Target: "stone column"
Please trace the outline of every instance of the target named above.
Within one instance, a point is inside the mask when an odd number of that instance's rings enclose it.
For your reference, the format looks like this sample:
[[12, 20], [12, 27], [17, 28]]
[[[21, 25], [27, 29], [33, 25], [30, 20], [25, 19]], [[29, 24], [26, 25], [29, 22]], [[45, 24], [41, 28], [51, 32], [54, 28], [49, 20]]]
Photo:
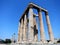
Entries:
[[23, 38], [23, 19], [21, 19], [20, 28], [20, 41], [18, 42], [22, 42]]
[[52, 42], [54, 41], [54, 39], [51, 26], [48, 14], [48, 12], [45, 12], [46, 16], [47, 25], [48, 27], [49, 37]]
[[38, 41], [38, 31], [36, 22], [36, 18], [34, 14], [34, 41]]
[[45, 37], [44, 30], [43, 21], [41, 12], [41, 8], [38, 12], [40, 23], [40, 37], [42, 42], [45, 43]]
[[33, 41], [34, 34], [34, 30], [33, 27], [34, 29], [33, 20], [33, 9], [31, 8], [29, 8], [29, 30], [28, 34], [29, 32], [28, 39], [29, 41]]
[[23, 41], [26, 41], [27, 39], [27, 34], [26, 36], [27, 30], [27, 19], [25, 14], [24, 19], [24, 25], [23, 36]]
[[19, 21], [18, 33], [18, 43], [20, 40], [20, 28], [21, 26]]

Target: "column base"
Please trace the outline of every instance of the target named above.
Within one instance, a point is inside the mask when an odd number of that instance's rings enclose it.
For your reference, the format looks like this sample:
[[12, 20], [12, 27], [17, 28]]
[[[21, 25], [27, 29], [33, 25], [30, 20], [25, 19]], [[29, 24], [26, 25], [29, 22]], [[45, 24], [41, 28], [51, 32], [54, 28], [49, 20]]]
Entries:
[[40, 41], [40, 43], [49, 43], [46, 41]]
[[51, 42], [43, 41], [45, 42], [41, 41], [35, 41], [37, 42], [33, 41], [22, 41], [18, 42], [15, 42], [18, 44], [29, 43], [35, 44], [33, 43], [40, 44], [54, 44], [56, 42], [49, 41]]
[[54, 44], [54, 41], [51, 41], [48, 43], [53, 44]]

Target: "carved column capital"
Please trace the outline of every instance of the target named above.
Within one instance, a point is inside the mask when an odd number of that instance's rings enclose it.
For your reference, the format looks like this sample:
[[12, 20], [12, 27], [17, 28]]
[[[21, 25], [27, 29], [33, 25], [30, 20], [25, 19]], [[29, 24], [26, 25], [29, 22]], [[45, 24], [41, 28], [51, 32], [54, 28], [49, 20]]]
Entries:
[[38, 13], [42, 11], [41, 9], [36, 10], [38, 11]]
[[45, 15], [48, 15], [48, 12], [45, 12]]
[[33, 8], [33, 4], [32, 6], [30, 3], [29, 8]]

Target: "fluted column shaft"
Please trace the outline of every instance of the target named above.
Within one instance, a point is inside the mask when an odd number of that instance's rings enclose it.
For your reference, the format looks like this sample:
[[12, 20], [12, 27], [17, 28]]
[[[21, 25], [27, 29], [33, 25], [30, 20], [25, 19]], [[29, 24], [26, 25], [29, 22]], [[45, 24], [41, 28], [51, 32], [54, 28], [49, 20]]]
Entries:
[[19, 21], [18, 33], [18, 43], [20, 40], [20, 30], [21, 26]]
[[33, 20], [33, 9], [31, 8], [29, 8], [29, 32], [28, 39], [29, 41], [33, 41], [34, 32], [33, 27], [34, 29]]
[[35, 15], [33, 19], [34, 23], [34, 41], [38, 41], [38, 31], [36, 22], [36, 18]]
[[48, 12], [44, 13], [46, 14], [46, 19], [48, 28], [49, 36], [50, 40], [53, 41], [54, 41], [54, 39], [51, 26], [48, 14]]
[[24, 25], [23, 36], [23, 41], [26, 41], [27, 39], [27, 34], [26, 36], [27, 30], [27, 19], [25, 14], [24, 19]]
[[20, 31], [20, 42], [22, 42], [23, 38], [23, 19], [21, 19], [21, 21], [20, 26], [21, 24]]
[[43, 21], [41, 11], [40, 9], [38, 12], [40, 23], [40, 33], [41, 41], [44, 42], [45, 41], [45, 37], [44, 30]]

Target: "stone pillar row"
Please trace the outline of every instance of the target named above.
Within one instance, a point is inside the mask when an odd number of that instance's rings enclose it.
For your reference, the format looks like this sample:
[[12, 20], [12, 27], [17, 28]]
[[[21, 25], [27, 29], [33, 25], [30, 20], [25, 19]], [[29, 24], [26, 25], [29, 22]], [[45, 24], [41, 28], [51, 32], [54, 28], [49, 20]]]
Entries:
[[24, 19], [22, 18], [20, 23], [19, 21], [19, 27], [18, 38], [18, 42], [26, 41], [27, 39], [27, 34], [26, 36], [27, 30], [27, 20], [26, 15], [25, 13]]
[[[27, 29], [27, 25], [28, 21], [27, 23], [27, 17], [25, 13], [24, 18], [22, 18], [20, 24], [19, 22], [19, 27], [18, 40], [19, 42], [24, 41], [26, 42], [27, 40], [31, 42], [34, 41], [38, 41], [38, 31], [36, 21], [35, 16], [33, 14], [33, 10], [31, 6], [29, 9], [29, 30], [28, 30]], [[45, 43], [46, 42], [45, 38], [44, 29], [42, 16], [42, 10], [40, 8], [38, 11], [38, 15], [40, 22], [40, 34], [41, 42]], [[46, 20], [48, 28], [49, 36], [51, 41], [52, 41], [53, 43], [54, 39], [51, 26], [48, 14], [48, 12], [45, 12]], [[28, 39], [27, 38], [27, 31], [28, 31]]]

